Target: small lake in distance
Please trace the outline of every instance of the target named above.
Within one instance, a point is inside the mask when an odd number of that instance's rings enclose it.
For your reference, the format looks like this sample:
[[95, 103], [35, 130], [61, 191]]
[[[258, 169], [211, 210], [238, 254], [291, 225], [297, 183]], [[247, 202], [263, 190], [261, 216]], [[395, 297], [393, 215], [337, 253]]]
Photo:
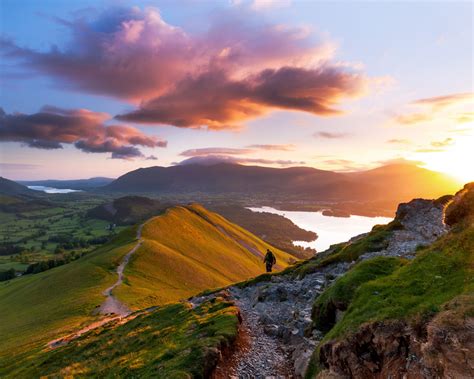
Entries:
[[81, 190], [67, 189], [60, 189], [51, 187], [43, 186], [27, 186], [28, 188], [33, 190], [40, 191], [47, 193], [56, 194], [62, 194], [76, 192], [82, 192]]
[[392, 218], [384, 217], [369, 217], [352, 215], [349, 217], [338, 217], [326, 216], [319, 212], [285, 211], [278, 210], [270, 207], [264, 207], [254, 208], [250, 207], [249, 209], [255, 212], [266, 212], [281, 215], [289, 219], [300, 228], [318, 233], [318, 238], [314, 241], [309, 242], [303, 241], [292, 241], [295, 245], [312, 248], [319, 252], [325, 251], [333, 244], [344, 242], [357, 235], [368, 232], [377, 224], [386, 224], [392, 221]]

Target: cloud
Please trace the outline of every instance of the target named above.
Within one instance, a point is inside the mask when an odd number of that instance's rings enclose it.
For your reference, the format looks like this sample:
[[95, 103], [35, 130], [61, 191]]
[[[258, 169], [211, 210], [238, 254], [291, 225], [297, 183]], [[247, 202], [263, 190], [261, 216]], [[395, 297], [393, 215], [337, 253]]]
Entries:
[[474, 112], [467, 112], [457, 115], [457, 116], [455, 120], [460, 124], [473, 122], [472, 121], [474, 120]]
[[149, 124], [166, 124], [181, 127], [207, 127], [211, 129], [237, 128], [243, 121], [280, 109], [308, 112], [320, 116], [331, 116], [341, 114], [340, 103], [347, 98], [355, 98], [365, 93], [369, 80], [361, 72], [339, 63], [330, 63], [335, 48], [331, 43], [318, 41], [308, 28], [266, 23], [254, 13], [235, 9], [210, 20], [208, 29], [200, 33], [190, 33], [179, 27], [167, 23], [156, 8], [149, 7], [144, 9], [134, 8], [112, 8], [87, 18], [82, 15], [70, 20], [58, 20], [66, 29], [70, 41], [63, 47], [54, 46], [48, 51], [39, 51], [19, 46], [10, 40], [1, 39], [0, 46], [3, 57], [29, 71], [50, 77], [61, 87], [128, 100], [140, 106], [136, 109], [118, 116], [119, 119]]
[[411, 144], [411, 141], [407, 139], [390, 139], [386, 141], [386, 143], [393, 144], [404, 144], [406, 145]]
[[304, 161], [282, 160], [276, 160], [256, 158], [251, 158], [231, 156], [221, 155], [208, 155], [204, 156], [195, 156], [184, 160], [175, 164], [182, 165], [194, 164], [205, 165], [212, 165], [220, 163], [247, 164], [272, 165], [286, 166], [299, 165], [303, 165], [306, 163]]
[[324, 132], [317, 132], [313, 134], [313, 137], [317, 138], [334, 139], [338, 139], [343, 138], [347, 136], [347, 133], [340, 133], [330, 132], [326, 132], [322, 131]]
[[418, 149], [414, 152], [421, 153], [434, 153], [446, 151], [444, 149], [438, 148], [421, 148], [419, 149]]
[[191, 149], [184, 151], [180, 153], [181, 156], [192, 157], [196, 156], [217, 155], [240, 155], [249, 154], [255, 151], [251, 149], [233, 148], [223, 148], [217, 147], [215, 148], [207, 148]]
[[426, 163], [422, 161], [414, 160], [409, 160], [405, 158], [401, 157], [396, 157], [391, 159], [383, 160], [379, 160], [374, 162], [375, 164], [380, 165], [405, 165], [420, 166], [424, 166]]
[[6, 114], [0, 107], [0, 142], [20, 142], [32, 148], [47, 149], [61, 149], [64, 144], [72, 144], [77, 148], [85, 152], [94, 153], [111, 153], [111, 157], [117, 159], [126, 159], [144, 156], [136, 146], [152, 147], [166, 147], [166, 141], [153, 136], [146, 135], [139, 130], [130, 126], [118, 125], [105, 126], [104, 122], [111, 116], [104, 113], [93, 112], [85, 109], [63, 109], [45, 105], [39, 112], [30, 115], [20, 113]]
[[431, 146], [439, 148], [445, 147], [450, 145], [454, 142], [453, 138], [445, 138], [444, 140], [440, 141], [435, 141], [431, 142]]
[[420, 148], [416, 150], [416, 152], [421, 153], [431, 153], [444, 152], [446, 147], [450, 146], [454, 143], [454, 139], [449, 137], [443, 140], [439, 141], [433, 141], [430, 143], [430, 147]]
[[277, 70], [269, 69], [239, 81], [232, 80], [224, 71], [207, 72], [197, 77], [188, 78], [179, 83], [173, 91], [142, 104], [139, 109], [116, 117], [120, 120], [152, 124], [166, 124], [182, 127], [207, 127], [214, 130], [239, 128], [239, 122], [265, 114], [274, 108], [303, 111], [322, 116], [331, 116], [343, 113], [334, 107], [341, 98], [349, 96], [357, 96], [364, 80], [356, 74], [343, 72], [331, 67], [324, 67], [313, 69], [283, 67]]
[[458, 103], [472, 102], [474, 99], [474, 93], [456, 93], [458, 94], [453, 94], [420, 99], [413, 102], [412, 104], [418, 105], [429, 106], [436, 110], [440, 110], [450, 106], [460, 104]]
[[443, 115], [455, 120], [459, 123], [470, 122], [472, 119], [472, 112], [463, 112], [463, 107], [467, 106], [471, 108], [474, 104], [474, 93], [459, 93], [455, 94], [418, 99], [409, 104], [410, 107], [414, 107], [420, 111], [402, 113], [395, 116], [394, 119], [398, 124], [411, 125], [424, 122], [431, 121]]
[[295, 145], [291, 144], [255, 144], [247, 146], [249, 147], [249, 148], [261, 150], [276, 151], [294, 151], [295, 149]]
[[424, 113], [409, 113], [411, 114], [407, 114], [399, 115], [395, 117], [395, 121], [400, 124], [409, 125], [420, 123], [425, 121], [429, 121], [433, 119], [433, 115], [432, 114]]

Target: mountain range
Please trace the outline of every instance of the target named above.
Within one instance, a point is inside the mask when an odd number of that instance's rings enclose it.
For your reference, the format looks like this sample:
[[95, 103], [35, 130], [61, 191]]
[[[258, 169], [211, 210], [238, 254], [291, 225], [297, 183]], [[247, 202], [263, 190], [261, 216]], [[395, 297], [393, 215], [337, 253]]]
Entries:
[[210, 195], [227, 194], [253, 196], [281, 197], [285, 198], [289, 196], [301, 199], [319, 201], [392, 201], [397, 204], [415, 197], [435, 198], [447, 193], [455, 192], [459, 185], [455, 180], [446, 175], [409, 164], [390, 164], [372, 170], [348, 173], [340, 173], [307, 167], [273, 168], [225, 163], [211, 165], [198, 165], [194, 164], [165, 167], [152, 167], [135, 170], [123, 175], [100, 189], [107, 192], [168, 194], [205, 193]]

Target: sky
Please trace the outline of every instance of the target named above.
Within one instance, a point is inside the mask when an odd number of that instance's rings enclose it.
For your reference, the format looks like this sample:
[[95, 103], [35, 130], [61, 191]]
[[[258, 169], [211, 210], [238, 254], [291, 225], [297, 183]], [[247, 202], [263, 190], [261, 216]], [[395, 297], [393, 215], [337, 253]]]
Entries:
[[267, 0], [178, 1], [0, 0], [0, 175], [15, 180], [88, 178], [98, 176], [116, 177], [140, 167], [224, 161], [274, 167], [307, 166], [343, 172], [368, 169], [389, 163], [406, 162], [449, 174], [463, 182], [474, 180], [473, 2], [420, 2], [408, 1], [386, 2]]

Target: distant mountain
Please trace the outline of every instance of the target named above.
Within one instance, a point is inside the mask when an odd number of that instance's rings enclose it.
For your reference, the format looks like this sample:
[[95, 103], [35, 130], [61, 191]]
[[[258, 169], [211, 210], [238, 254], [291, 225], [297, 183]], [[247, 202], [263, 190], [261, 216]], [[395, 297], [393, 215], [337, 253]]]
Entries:
[[87, 217], [106, 220], [121, 225], [134, 224], [141, 221], [158, 214], [165, 210], [166, 206], [157, 200], [139, 196], [126, 196], [114, 200], [111, 202], [103, 204], [93, 208], [87, 212]]
[[320, 201], [392, 201], [395, 207], [399, 202], [410, 200], [415, 197], [426, 197], [431, 198], [454, 192], [459, 187], [458, 183], [446, 175], [408, 164], [393, 164], [366, 171], [350, 173], [339, 173], [306, 167], [295, 167], [283, 169], [223, 163], [212, 165], [197, 165], [193, 164], [167, 167], [156, 167], [144, 168], [129, 172], [104, 187], [104, 191], [130, 193], [179, 194], [187, 193], [226, 194], [262, 196], [290, 197]]
[[114, 181], [114, 178], [100, 177], [96, 177], [87, 179], [65, 180], [49, 180], [27, 181], [20, 181], [21, 184], [28, 186], [42, 186], [63, 189], [88, 190], [104, 186]]
[[17, 196], [28, 196], [30, 197], [35, 195], [35, 191], [31, 190], [25, 186], [14, 181], [1, 177], [0, 178], [0, 194], [2, 195]]

